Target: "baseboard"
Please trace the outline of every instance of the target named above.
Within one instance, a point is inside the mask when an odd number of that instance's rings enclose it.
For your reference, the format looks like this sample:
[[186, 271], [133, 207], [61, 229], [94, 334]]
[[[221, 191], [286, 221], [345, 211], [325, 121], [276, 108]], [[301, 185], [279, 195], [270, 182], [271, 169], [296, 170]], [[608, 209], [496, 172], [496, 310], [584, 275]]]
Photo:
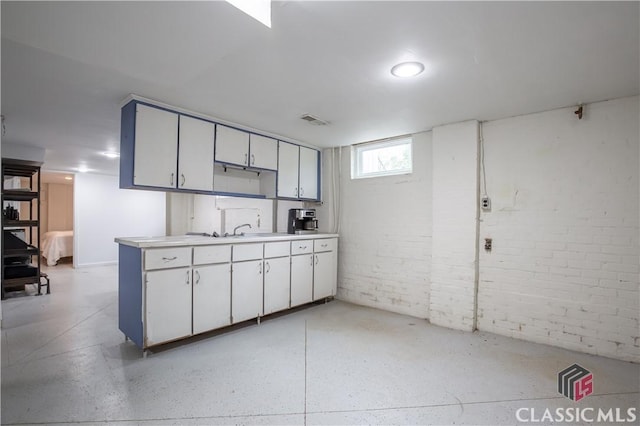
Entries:
[[117, 265], [119, 263], [116, 261], [109, 261], [107, 262], [101, 262], [89, 263], [74, 265], [74, 268], [78, 269], [94, 267], [105, 266]]

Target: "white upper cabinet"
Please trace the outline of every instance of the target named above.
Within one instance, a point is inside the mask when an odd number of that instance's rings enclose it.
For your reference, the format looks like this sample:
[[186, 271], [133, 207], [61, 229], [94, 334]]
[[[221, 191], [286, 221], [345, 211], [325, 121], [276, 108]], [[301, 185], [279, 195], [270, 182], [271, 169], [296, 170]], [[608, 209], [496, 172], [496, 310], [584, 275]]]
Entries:
[[278, 166], [278, 147], [277, 140], [270, 138], [254, 134], [250, 134], [250, 155], [249, 162], [251, 167], [273, 170], [277, 170]]
[[184, 189], [208, 191], [213, 191], [213, 171], [214, 149], [215, 124], [202, 120], [182, 115], [180, 116], [179, 137], [178, 168], [178, 175], [177, 184], [179, 189]]
[[278, 158], [278, 174], [277, 197], [290, 198], [298, 198], [299, 146], [280, 141], [279, 143]]
[[282, 198], [308, 199], [315, 200], [319, 199], [318, 183], [319, 176], [318, 172], [319, 154], [317, 150], [280, 141], [278, 155], [278, 176], [277, 197]]
[[299, 198], [304, 199], [318, 199], [318, 160], [319, 152], [316, 150], [301, 146], [300, 149], [299, 172]]
[[173, 111], [161, 106], [153, 106], [144, 101], [133, 99], [121, 108], [120, 187], [192, 192], [212, 194], [312, 201], [320, 200], [320, 152], [316, 149], [305, 147], [220, 124], [206, 118], [195, 117], [186, 112]]
[[216, 136], [215, 161], [219, 162], [264, 169], [277, 170], [277, 140], [259, 135], [253, 134], [224, 126], [217, 125]]
[[221, 125], [216, 125], [215, 157], [215, 161], [244, 166], [249, 166], [249, 133]]
[[133, 184], [136, 185], [166, 188], [176, 188], [177, 176], [176, 166], [177, 162], [178, 126], [178, 114], [161, 109], [137, 104], [135, 122], [135, 141], [133, 173]]

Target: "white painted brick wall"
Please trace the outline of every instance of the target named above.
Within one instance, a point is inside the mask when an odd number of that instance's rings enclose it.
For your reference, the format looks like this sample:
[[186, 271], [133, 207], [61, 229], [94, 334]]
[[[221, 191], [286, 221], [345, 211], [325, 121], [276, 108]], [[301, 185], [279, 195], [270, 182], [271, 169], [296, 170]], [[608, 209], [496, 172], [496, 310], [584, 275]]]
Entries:
[[473, 330], [475, 326], [476, 250], [478, 155], [478, 122], [470, 121], [434, 128], [433, 133], [433, 154], [432, 158], [433, 188], [433, 234], [430, 309], [430, 321], [435, 324], [463, 330]]
[[487, 254], [481, 247], [478, 299], [478, 325], [480, 329], [514, 337], [626, 360], [640, 361], [639, 250], [639, 101], [637, 97], [585, 105], [585, 118], [578, 120], [570, 108], [489, 122], [484, 125], [485, 156], [488, 191], [492, 199], [492, 212], [481, 214], [480, 241], [487, 237], [493, 238], [493, 251]]
[[[351, 180], [350, 175], [350, 148], [343, 148], [342, 161], [341, 197], [342, 202], [339, 247], [339, 269], [338, 298], [355, 303], [422, 318], [428, 318], [431, 248], [431, 132], [414, 135], [413, 143], [413, 174], [407, 175]], [[323, 192], [325, 199], [325, 207], [318, 210], [318, 216], [321, 222], [330, 224], [330, 206], [329, 174], [325, 174]], [[324, 159], [325, 164], [330, 151], [326, 151]]]

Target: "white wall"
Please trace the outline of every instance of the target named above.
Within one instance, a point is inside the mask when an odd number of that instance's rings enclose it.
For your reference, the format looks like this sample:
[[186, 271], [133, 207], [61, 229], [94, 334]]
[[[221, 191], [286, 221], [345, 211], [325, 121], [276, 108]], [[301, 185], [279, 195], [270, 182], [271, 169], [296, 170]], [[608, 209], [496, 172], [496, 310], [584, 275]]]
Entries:
[[500, 334], [628, 360], [640, 361], [639, 288], [639, 187], [639, 116], [638, 97], [586, 105], [584, 119], [578, 120], [570, 108], [488, 122], [484, 127], [487, 184], [492, 201], [492, 212], [482, 214], [480, 238], [493, 237], [493, 249], [490, 253], [480, 250], [479, 328]]
[[[352, 180], [350, 176], [350, 148], [343, 148], [342, 161], [340, 225], [338, 298], [364, 305], [423, 318], [428, 317], [432, 226], [431, 213], [431, 132], [414, 135], [413, 154], [413, 174]], [[322, 211], [330, 209], [330, 176], [325, 174], [324, 183], [325, 205]], [[330, 154], [329, 150], [324, 158], [326, 163]]]
[[75, 179], [74, 194], [74, 266], [78, 267], [116, 263], [118, 254], [117, 244], [113, 242], [115, 237], [165, 236], [165, 193], [159, 192], [119, 189], [119, 177], [93, 174], [77, 174]]
[[287, 211], [289, 207], [302, 208], [304, 203], [298, 202], [277, 201], [268, 199], [218, 196], [172, 193], [167, 193], [167, 235], [183, 235], [187, 232], [201, 232], [211, 234], [214, 230], [220, 234], [227, 232], [232, 233], [235, 227], [247, 223], [251, 224], [251, 228], [243, 228], [237, 232], [255, 233], [287, 232], [286, 225]]
[[[638, 96], [586, 105], [582, 121], [568, 108], [483, 123], [487, 187], [493, 209], [476, 219], [479, 192], [477, 126], [474, 122], [443, 126], [416, 137], [413, 175], [351, 181], [349, 148], [343, 148], [342, 177], [339, 181], [340, 227], [338, 298], [364, 305], [425, 318], [437, 324], [469, 330], [475, 325], [482, 330], [595, 354], [640, 362], [640, 182], [640, 157], [639, 100]], [[331, 151], [325, 151], [323, 191], [325, 204], [318, 211], [330, 219], [334, 207], [330, 176], [339, 169], [330, 164]], [[493, 238], [493, 251], [484, 252], [484, 238]]]
[[430, 307], [430, 319], [432, 323], [452, 328], [471, 331], [475, 329], [476, 274], [476, 237], [477, 233], [478, 147], [478, 121], [470, 121], [434, 128], [433, 133], [433, 153], [431, 167], [433, 171], [433, 238]]

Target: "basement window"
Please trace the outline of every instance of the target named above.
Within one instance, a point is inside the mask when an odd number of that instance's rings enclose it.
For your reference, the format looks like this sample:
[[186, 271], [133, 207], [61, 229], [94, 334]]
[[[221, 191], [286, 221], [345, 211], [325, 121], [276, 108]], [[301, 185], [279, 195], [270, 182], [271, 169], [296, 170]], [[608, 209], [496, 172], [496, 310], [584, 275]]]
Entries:
[[351, 155], [352, 159], [351, 172], [352, 179], [376, 177], [403, 174], [410, 174], [412, 171], [412, 137], [402, 137], [388, 140], [364, 143], [352, 146]]

